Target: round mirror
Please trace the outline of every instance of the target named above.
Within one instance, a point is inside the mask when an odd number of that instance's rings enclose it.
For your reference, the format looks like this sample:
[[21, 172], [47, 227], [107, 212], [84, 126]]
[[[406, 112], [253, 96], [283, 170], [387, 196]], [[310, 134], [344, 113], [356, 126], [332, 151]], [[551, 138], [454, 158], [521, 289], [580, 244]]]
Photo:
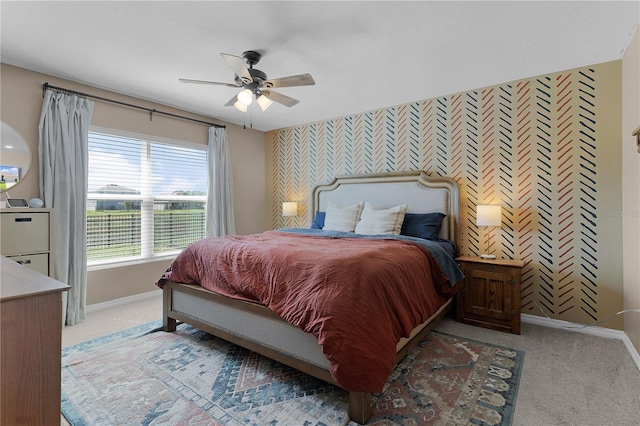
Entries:
[[5, 123], [1, 123], [1, 128], [0, 141], [1, 145], [0, 158], [0, 192], [6, 191], [20, 182], [27, 173], [31, 163], [31, 156], [29, 148], [22, 136], [15, 130]]

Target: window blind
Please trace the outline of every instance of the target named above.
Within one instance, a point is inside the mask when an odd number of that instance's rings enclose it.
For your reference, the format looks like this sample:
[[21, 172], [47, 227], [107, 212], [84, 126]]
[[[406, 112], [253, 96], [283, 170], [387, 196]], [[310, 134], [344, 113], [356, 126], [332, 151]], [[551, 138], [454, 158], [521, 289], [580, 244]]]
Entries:
[[190, 243], [205, 237], [205, 211], [207, 180], [207, 154], [205, 146], [201, 149], [163, 142], [94, 132], [90, 132], [88, 156], [87, 247], [89, 264], [106, 263], [117, 261], [152, 258], [177, 252]]

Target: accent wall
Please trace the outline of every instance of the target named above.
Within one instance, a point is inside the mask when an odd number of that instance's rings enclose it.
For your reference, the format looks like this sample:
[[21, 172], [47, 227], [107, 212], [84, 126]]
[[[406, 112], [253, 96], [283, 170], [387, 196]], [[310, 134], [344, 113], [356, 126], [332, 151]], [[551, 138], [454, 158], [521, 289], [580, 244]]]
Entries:
[[[461, 254], [477, 255], [488, 251], [502, 258], [524, 259], [526, 264], [522, 272], [522, 312], [585, 324], [603, 320], [621, 310], [623, 305], [622, 269], [621, 94], [621, 61], [613, 61], [497, 85], [269, 132], [266, 149], [268, 222], [274, 228], [286, 226], [309, 226], [311, 219], [311, 191], [315, 185], [332, 181], [333, 176], [422, 169], [433, 175], [452, 176], [461, 187]], [[502, 206], [502, 226], [498, 228], [480, 228], [475, 225], [476, 205], [497, 204]], [[298, 201], [299, 217], [281, 217], [282, 201]], [[618, 317], [600, 326], [622, 329], [622, 318]]]

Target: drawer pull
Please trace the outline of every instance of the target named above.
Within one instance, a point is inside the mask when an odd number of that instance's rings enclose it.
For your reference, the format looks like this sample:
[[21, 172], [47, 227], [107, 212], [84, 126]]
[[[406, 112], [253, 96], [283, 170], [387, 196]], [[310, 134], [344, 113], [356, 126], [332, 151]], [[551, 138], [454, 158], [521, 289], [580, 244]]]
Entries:
[[31, 222], [32, 220], [32, 218], [30, 217], [23, 217], [21, 218], [15, 218], [15, 222]]
[[31, 264], [31, 260], [17, 260], [19, 261], [15, 261], [19, 264], [23, 265], [27, 265]]

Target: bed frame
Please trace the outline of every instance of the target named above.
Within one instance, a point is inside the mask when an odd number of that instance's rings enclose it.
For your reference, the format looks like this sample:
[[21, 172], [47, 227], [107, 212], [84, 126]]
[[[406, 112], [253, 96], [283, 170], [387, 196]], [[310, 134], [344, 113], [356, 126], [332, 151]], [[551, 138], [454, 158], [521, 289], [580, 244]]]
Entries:
[[[329, 365], [315, 337], [290, 324], [264, 306], [225, 297], [211, 292], [199, 286], [168, 282], [163, 287], [163, 329], [168, 332], [175, 331], [178, 322], [187, 323], [216, 336], [328, 382], [335, 384], [328, 370]], [[439, 237], [454, 240], [458, 246], [459, 194], [458, 184], [452, 179], [443, 177], [431, 177], [421, 171], [412, 171], [336, 177], [331, 183], [317, 186], [313, 191], [312, 206], [312, 216], [318, 211], [324, 211], [329, 200], [343, 206], [366, 200], [378, 208], [386, 208], [406, 203], [408, 213], [422, 213], [441, 212], [447, 214]], [[396, 362], [400, 361], [452, 308], [453, 299], [451, 299], [427, 321], [414, 329], [410, 337], [402, 339], [398, 344]], [[349, 418], [357, 423], [365, 424], [371, 416], [371, 392], [349, 392]]]

